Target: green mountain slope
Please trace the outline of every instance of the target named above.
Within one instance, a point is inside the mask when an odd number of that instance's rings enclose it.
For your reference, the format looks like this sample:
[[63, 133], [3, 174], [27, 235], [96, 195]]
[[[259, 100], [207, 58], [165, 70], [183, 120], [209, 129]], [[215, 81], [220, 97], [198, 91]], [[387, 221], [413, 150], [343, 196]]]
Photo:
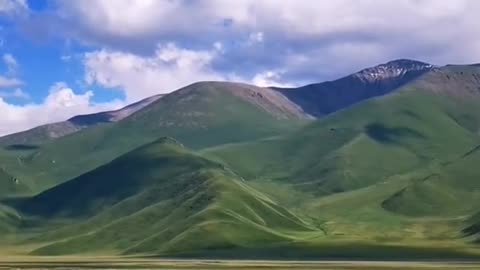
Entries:
[[[381, 99], [369, 101], [331, 116], [283, 138], [217, 148], [207, 151], [207, 155], [224, 161], [245, 178], [271, 178], [291, 183], [303, 188], [322, 194], [345, 191], [363, 187], [383, 181], [390, 176], [416, 170], [435, 163], [447, 162], [457, 158], [478, 145], [480, 140], [477, 134], [460, 125], [449, 115], [448, 108], [455, 105], [447, 99], [440, 99], [427, 93], [411, 91]], [[472, 114], [473, 118], [480, 114]]]
[[16, 176], [20, 176], [31, 184], [31, 190], [40, 191], [85, 173], [135, 148], [164, 136], [171, 136], [180, 140], [190, 147], [199, 148], [232, 142], [246, 141], [280, 134], [291, 131], [308, 122], [309, 118], [298, 108], [274, 91], [244, 84], [216, 82], [204, 82], [194, 84], [167, 95], [129, 116], [115, 123], [106, 123], [88, 128], [43, 144], [20, 157], [21, 165], [13, 164], [7, 168]]
[[[43, 224], [46, 231], [34, 241], [47, 244], [33, 252], [37, 254], [66, 254], [90, 252], [98, 252], [108, 254], [127, 254], [132, 253], [155, 254], [172, 254], [204, 251], [208, 249], [241, 248], [250, 248], [288, 242], [304, 237], [310, 237], [321, 232], [261, 193], [248, 186], [221, 165], [203, 158], [190, 152], [174, 140], [165, 138], [137, 149], [97, 169], [27, 200], [19, 202], [17, 206], [25, 216]], [[68, 221], [66, 225], [50, 231], [48, 226], [55, 220]]]
[[478, 180], [480, 176], [477, 166], [480, 161], [480, 105], [480, 73], [477, 66], [448, 66], [431, 72], [393, 94], [364, 102], [333, 114], [286, 136], [246, 143], [225, 145], [204, 150], [203, 154], [227, 165], [254, 185], [283, 205], [292, 209], [300, 209], [321, 224], [327, 235], [327, 239], [370, 241], [377, 243], [403, 243], [409, 246], [426, 245], [445, 246], [469, 245], [478, 235], [478, 205], [480, 197]]
[[[452, 84], [457, 90], [454, 96], [449, 91], [438, 93], [425, 86], [444, 77], [471, 77], [471, 73], [452, 71], [448, 69], [431, 73], [400, 91], [387, 96], [367, 101], [331, 115], [287, 136], [275, 139], [215, 148], [205, 151], [207, 155], [218, 160], [222, 160], [245, 178], [264, 178], [284, 181], [320, 194], [327, 194], [356, 189], [385, 181], [388, 177], [455, 160], [480, 144], [478, 133], [480, 126], [480, 96], [470, 96], [467, 100], [462, 93], [470, 93], [470, 85], [467, 80], [460, 80], [463, 84]], [[478, 73], [478, 68], [470, 67], [474, 71]]]
[[480, 192], [479, 171], [477, 167], [480, 161], [479, 147], [478, 146], [455, 159], [449, 162], [445, 162], [430, 170], [424, 177], [417, 179], [409, 185], [393, 195], [383, 202], [383, 206], [388, 210], [410, 216], [446, 216], [451, 215], [456, 216], [467, 215], [476, 212], [478, 203], [480, 203]]
[[19, 167], [17, 158], [9, 153], [4, 151], [0, 151], [0, 197], [11, 196], [17, 194], [24, 194], [30, 192], [29, 186], [30, 182], [25, 182], [21, 179], [8, 171], [9, 168], [14, 167]]

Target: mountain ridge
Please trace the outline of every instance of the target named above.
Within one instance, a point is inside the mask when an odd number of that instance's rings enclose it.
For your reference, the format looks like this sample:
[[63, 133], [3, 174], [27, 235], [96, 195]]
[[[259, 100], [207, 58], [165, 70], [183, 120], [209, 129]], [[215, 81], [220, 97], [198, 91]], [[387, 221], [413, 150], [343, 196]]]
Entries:
[[434, 69], [433, 65], [413, 60], [401, 59], [392, 61], [372, 67], [364, 69], [336, 80], [319, 83], [311, 84], [297, 88], [272, 88], [282, 93], [288, 98], [301, 107], [308, 113], [319, 118], [362, 101], [387, 94], [416, 79]]
[[62, 137], [79, 131], [85, 128], [105, 123], [115, 122], [119, 121], [138, 110], [139, 110], [163, 96], [164, 95], [160, 94], [146, 98], [117, 110], [101, 112], [84, 115], [78, 115], [61, 122], [52, 123], [39, 126], [34, 128], [0, 137], [0, 146], [17, 145], [34, 145], [43, 143], [48, 140]]
[[[345, 95], [344, 93], [334, 93], [340, 91], [345, 91], [345, 81], [352, 81], [352, 77], [357, 79], [349, 87], [354, 88], [362, 88], [363, 83], [377, 84], [390, 79], [401, 76], [407, 77], [407, 81], [434, 67], [432, 65], [418, 61], [405, 59], [399, 59], [365, 69], [335, 81], [330, 81], [312, 84], [292, 89], [271, 87], [259, 87], [242, 83], [205, 81], [192, 84], [216, 84], [221, 83], [231, 85], [232, 93], [250, 102], [279, 117], [300, 117], [313, 118], [322, 116], [366, 99], [387, 93], [401, 86], [401, 82], [394, 82], [385, 89], [376, 90], [353, 96], [346, 101], [341, 101], [339, 105], [325, 104], [320, 108], [315, 104], [320, 99], [326, 99], [328, 103], [337, 103], [332, 99], [331, 95]], [[62, 137], [73, 133], [90, 126], [103, 123], [116, 122], [121, 120], [149, 105], [165, 95], [161, 94], [149, 97], [118, 110], [75, 116], [63, 122], [54, 123], [41, 126], [28, 130], [0, 137], [0, 145], [19, 144], [36, 144], [41, 143], [49, 139]], [[177, 90], [189, 88], [187, 86]], [[340, 86], [331, 86], [336, 83]], [[169, 94], [175, 94], [175, 90]]]

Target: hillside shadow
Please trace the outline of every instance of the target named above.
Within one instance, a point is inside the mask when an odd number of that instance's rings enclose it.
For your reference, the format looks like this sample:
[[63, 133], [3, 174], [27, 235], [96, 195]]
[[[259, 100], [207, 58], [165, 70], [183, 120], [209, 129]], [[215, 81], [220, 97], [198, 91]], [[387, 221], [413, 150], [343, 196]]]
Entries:
[[22, 151], [35, 150], [39, 148], [37, 145], [23, 144], [14, 144], [3, 147], [5, 150], [14, 151]]
[[403, 139], [409, 138], [422, 139], [426, 138], [424, 135], [417, 131], [410, 128], [402, 127], [389, 128], [384, 125], [380, 123], [373, 123], [365, 126], [365, 133], [371, 138], [380, 143], [387, 144], [397, 144]]

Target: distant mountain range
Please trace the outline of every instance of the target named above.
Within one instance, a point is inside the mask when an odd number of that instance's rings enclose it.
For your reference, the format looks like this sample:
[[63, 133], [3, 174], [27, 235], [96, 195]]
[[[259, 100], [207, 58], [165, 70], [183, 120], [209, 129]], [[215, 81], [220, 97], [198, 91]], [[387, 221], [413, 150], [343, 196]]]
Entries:
[[[432, 65], [417, 61], [400, 59], [366, 69], [337, 80], [309, 85], [297, 88], [261, 88], [250, 85], [243, 85], [247, 91], [236, 91], [240, 84], [224, 83], [224, 88], [252, 103], [278, 116], [281, 111], [285, 117], [290, 114], [306, 117], [320, 117], [366, 99], [386, 94], [390, 92], [433, 69]], [[0, 138], [0, 145], [38, 143], [50, 139], [64, 136], [90, 126], [105, 123], [116, 122], [143, 108], [164, 95], [155, 95], [116, 111], [98, 113], [87, 115], [76, 116], [64, 122], [49, 124], [29, 130]], [[216, 82], [217, 85], [223, 82]]]
[[52, 124], [0, 138], [0, 241], [1, 250], [21, 250], [24, 254], [47, 255], [85, 254], [94, 255], [136, 255], [178, 257], [279, 258], [316, 259], [320, 258], [419, 259], [478, 259], [480, 255], [480, 212], [476, 207], [480, 202], [480, 172], [476, 167], [480, 162], [480, 65], [452, 65], [440, 67], [412, 60], [396, 60], [357, 72], [341, 79], [297, 88], [264, 88], [233, 82], [198, 82], [162, 96], [154, 96], [116, 111], [74, 117], [64, 122]]
[[59, 138], [78, 131], [85, 128], [99, 124], [116, 122], [121, 120], [162, 97], [163, 95], [159, 94], [142, 100], [115, 111], [109, 111], [85, 115], [79, 115], [71, 118], [65, 121], [39, 126], [29, 130], [5, 136], [0, 138], [0, 145], [29, 144], [35, 144], [42, 143], [51, 139]]

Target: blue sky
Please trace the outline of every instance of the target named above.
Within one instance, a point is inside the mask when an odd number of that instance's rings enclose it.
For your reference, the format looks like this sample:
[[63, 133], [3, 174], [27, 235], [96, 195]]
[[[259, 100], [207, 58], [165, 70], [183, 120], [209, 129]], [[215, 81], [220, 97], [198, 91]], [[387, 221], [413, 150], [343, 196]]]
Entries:
[[63, 120], [78, 114], [114, 109], [157, 93], [167, 93], [196, 81], [207, 80], [233, 80], [259, 85], [294, 86], [334, 79], [366, 67], [400, 58], [410, 58], [440, 65], [451, 63], [480, 63], [480, 22], [477, 18], [480, 8], [480, 0], [402, 0], [398, 1], [366, 0], [203, 0], [0, 0], [0, 114], [0, 135], [18, 131], [38, 125]]

